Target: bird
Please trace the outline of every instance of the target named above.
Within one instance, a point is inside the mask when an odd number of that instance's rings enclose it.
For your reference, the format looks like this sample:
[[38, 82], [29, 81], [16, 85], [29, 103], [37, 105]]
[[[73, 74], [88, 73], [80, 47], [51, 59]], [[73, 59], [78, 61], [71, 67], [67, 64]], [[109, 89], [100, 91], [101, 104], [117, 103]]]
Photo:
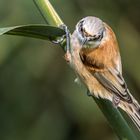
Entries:
[[91, 96], [97, 97], [98, 98], [102, 98], [111, 101], [114, 107], [118, 108], [118, 107], [125, 111], [134, 123], [140, 132], [140, 106], [136, 99], [132, 95], [129, 90], [125, 81], [122, 74], [122, 67], [121, 58], [120, 54], [119, 47], [115, 34], [109, 25], [102, 21], [100, 18], [92, 16], [88, 16], [83, 18], [77, 23], [74, 31], [70, 37], [70, 46], [66, 50], [65, 59], [75, 71], [78, 78], [86, 87], [89, 91]]

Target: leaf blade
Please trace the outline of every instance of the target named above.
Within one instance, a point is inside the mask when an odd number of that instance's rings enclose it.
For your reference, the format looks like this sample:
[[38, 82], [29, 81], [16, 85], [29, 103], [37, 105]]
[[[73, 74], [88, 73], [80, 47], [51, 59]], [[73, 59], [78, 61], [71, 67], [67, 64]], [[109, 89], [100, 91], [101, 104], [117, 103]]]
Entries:
[[60, 29], [60, 28], [44, 24], [31, 24], [27, 25], [24, 25], [9, 27], [0, 28], [0, 35], [8, 34], [9, 35], [15, 35], [29, 37], [41, 39], [45, 40], [49, 40], [51, 41], [57, 38], [58, 37], [60, 37], [64, 35], [65, 34], [64, 30]]

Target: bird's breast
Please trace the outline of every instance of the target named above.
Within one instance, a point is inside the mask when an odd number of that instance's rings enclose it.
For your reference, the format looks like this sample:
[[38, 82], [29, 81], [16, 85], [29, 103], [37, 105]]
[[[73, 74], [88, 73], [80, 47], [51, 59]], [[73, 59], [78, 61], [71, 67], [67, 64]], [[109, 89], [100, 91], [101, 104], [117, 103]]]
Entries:
[[108, 96], [104, 96], [102, 93], [106, 94], [104, 93], [106, 92], [101, 92], [104, 90], [105, 91], [103, 87], [101, 86], [97, 80], [91, 73], [84, 64], [81, 59], [80, 54], [81, 47], [78, 45], [80, 45], [77, 41], [76, 43], [76, 39], [75, 38], [75, 42], [71, 42], [71, 60], [70, 64], [77, 74], [80, 79], [93, 95], [94, 92], [94, 96], [99, 97], [99, 96], [103, 98]]

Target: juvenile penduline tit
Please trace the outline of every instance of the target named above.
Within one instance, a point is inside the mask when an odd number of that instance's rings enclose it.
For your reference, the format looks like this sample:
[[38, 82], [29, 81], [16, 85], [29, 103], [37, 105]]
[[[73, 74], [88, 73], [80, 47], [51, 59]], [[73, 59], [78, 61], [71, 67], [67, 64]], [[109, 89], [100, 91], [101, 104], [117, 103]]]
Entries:
[[68, 62], [76, 72], [79, 79], [83, 82], [90, 92], [91, 96], [99, 97], [105, 99], [110, 100], [114, 106], [115, 107], [119, 107], [125, 111], [135, 124], [140, 131], [140, 106], [136, 100], [132, 95], [127, 87], [127, 86], [122, 75], [122, 67], [120, 54], [117, 41], [114, 33], [110, 27], [100, 19], [96, 17], [89, 16], [82, 19], [77, 23], [75, 31], [73, 33], [70, 38], [70, 49], [69, 46], [66, 52], [65, 57]]

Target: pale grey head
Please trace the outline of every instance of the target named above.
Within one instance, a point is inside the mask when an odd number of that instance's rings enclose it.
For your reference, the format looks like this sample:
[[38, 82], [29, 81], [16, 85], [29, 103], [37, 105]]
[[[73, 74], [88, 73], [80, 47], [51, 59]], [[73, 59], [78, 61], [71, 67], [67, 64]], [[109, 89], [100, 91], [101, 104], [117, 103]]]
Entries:
[[102, 20], [96, 17], [91, 16], [87, 16], [89, 17], [86, 17], [82, 19], [78, 22], [76, 26], [76, 30], [79, 41], [83, 47], [91, 47], [95, 48], [98, 47], [101, 42], [103, 37], [105, 33], [105, 29], [104, 24]]

